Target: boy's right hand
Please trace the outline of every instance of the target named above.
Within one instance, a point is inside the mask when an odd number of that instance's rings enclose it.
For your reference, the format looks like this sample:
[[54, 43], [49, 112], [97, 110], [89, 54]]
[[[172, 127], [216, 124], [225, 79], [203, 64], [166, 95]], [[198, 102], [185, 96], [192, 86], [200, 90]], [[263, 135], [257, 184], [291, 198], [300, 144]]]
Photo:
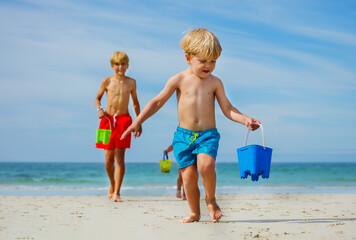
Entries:
[[98, 118], [100, 119], [105, 117], [105, 113], [103, 109], [100, 109], [98, 112]]
[[141, 133], [142, 130], [141, 125], [137, 125], [133, 123], [134, 124], [131, 124], [123, 134], [122, 134], [120, 139], [123, 140], [126, 136], [132, 132], [133, 132], [133, 134], [134, 138], [139, 137], [140, 137]]

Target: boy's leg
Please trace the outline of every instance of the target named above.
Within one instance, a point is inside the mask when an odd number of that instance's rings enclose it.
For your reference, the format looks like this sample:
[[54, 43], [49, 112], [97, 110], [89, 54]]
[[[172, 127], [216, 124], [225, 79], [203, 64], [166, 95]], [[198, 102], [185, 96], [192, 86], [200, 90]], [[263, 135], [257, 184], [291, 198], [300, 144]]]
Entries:
[[[185, 194], [183, 182], [181, 170], [178, 170], [179, 174], [177, 181], [177, 186], [178, 184], [178, 179], [180, 182], [180, 186], [182, 187], [179, 187], [179, 193], [181, 193], [181, 188], [182, 190], [182, 194], [181, 196], [183, 200], [186, 200], [187, 199]], [[178, 192], [178, 187], [177, 190]]]
[[216, 183], [215, 160], [212, 156], [203, 153], [199, 153], [197, 156], [197, 165], [200, 175], [201, 173], [202, 178], [202, 182], [204, 187], [205, 193], [205, 198], [207, 206], [209, 210], [212, 221], [212, 222], [216, 222], [220, 220], [222, 216], [222, 213], [216, 201], [215, 197]]
[[198, 186], [198, 182], [199, 174], [198, 176], [197, 166], [194, 164], [182, 169], [181, 169], [184, 188], [188, 203], [190, 210], [190, 215], [187, 217], [180, 220], [180, 222], [185, 223], [193, 222], [195, 221], [199, 221], [200, 219], [200, 192]]
[[183, 182], [182, 179], [182, 175], [179, 169], [178, 170], [178, 175], [179, 173], [177, 180], [177, 188], [176, 197], [178, 198], [182, 198], [181, 191], [182, 186]]
[[183, 200], [187, 200], [185, 193], [184, 185], [183, 184], [182, 191], [182, 198]]
[[114, 151], [112, 150], [104, 150], [105, 156], [105, 168], [110, 181], [110, 186], [109, 191], [107, 196], [110, 201], [112, 199], [115, 185], [115, 168]]
[[122, 200], [120, 198], [120, 193], [121, 187], [125, 172], [125, 148], [116, 148], [115, 151], [115, 161], [116, 165], [115, 172], [115, 183], [114, 194], [113, 198], [115, 202], [122, 202]]

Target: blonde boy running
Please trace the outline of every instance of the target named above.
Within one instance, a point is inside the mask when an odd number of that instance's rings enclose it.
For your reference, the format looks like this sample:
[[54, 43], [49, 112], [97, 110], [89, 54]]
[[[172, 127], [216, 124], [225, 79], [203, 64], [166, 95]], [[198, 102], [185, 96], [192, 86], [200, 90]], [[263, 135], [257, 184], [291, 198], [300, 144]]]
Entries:
[[[129, 65], [129, 59], [125, 52], [119, 51], [113, 54], [110, 60], [112, 68], [115, 73], [115, 75], [104, 78], [101, 83], [99, 90], [94, 102], [98, 112], [98, 116], [101, 120], [99, 127], [101, 129], [111, 129], [112, 133], [108, 144], [96, 143], [96, 148], [100, 148], [105, 150], [105, 168], [110, 181], [110, 186], [107, 198], [116, 202], [121, 202], [120, 191], [125, 172], [125, 152], [126, 148], [130, 148], [131, 134], [120, 140], [122, 134], [132, 122], [128, 109], [130, 94], [132, 99], [134, 109], [137, 116], [140, 114], [140, 107], [137, 96], [136, 89], [136, 81], [133, 79], [125, 75]], [[101, 98], [106, 91], [107, 97], [107, 106], [106, 113], [101, 106]], [[142, 129], [140, 125], [137, 129], [137, 135], [141, 135]]]
[[174, 154], [182, 173], [184, 187], [190, 211], [190, 215], [180, 220], [181, 222], [186, 223], [192, 222], [200, 220], [200, 192], [198, 186], [198, 172], [201, 174], [203, 186], [205, 191], [205, 200], [212, 222], [216, 222], [220, 220], [223, 215], [215, 199], [216, 180], [215, 163], [220, 135], [217, 131], [215, 119], [215, 99], [217, 99], [221, 109], [226, 117], [233, 121], [243, 124], [252, 130], [257, 130], [259, 121], [245, 115], [238, 111], [230, 102], [226, 96], [223, 85], [221, 80], [212, 74], [215, 67], [216, 61], [220, 55], [222, 50], [219, 41], [215, 35], [206, 29], [197, 28], [187, 33], [183, 38], [181, 42], [181, 46], [185, 53], [185, 57], [188, 64], [189, 68], [181, 72], [170, 78], [162, 91], [150, 101], [133, 123], [125, 132], [122, 136], [123, 138], [132, 131], [135, 137], [140, 136], [140, 125], [162, 107], [175, 91], [176, 92], [178, 109], [179, 126], [174, 136], [173, 144]]

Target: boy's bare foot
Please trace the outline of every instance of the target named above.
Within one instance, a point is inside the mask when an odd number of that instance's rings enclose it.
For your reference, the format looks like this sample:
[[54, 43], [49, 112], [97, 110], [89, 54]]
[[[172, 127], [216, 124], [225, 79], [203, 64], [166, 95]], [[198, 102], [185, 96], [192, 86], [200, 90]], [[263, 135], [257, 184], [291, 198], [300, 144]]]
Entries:
[[208, 210], [209, 210], [211, 219], [213, 223], [215, 223], [220, 220], [223, 215], [221, 210], [217, 203], [216, 202], [215, 200], [213, 203], [209, 204], [207, 204]]
[[122, 202], [124, 201], [120, 198], [120, 194], [114, 194], [113, 198], [114, 202]]
[[111, 200], [113, 199], [113, 191], [111, 186], [110, 185], [109, 191], [107, 197], [110, 201]]
[[181, 223], [189, 223], [196, 222], [200, 220], [200, 215], [192, 213], [190, 215], [180, 220]]
[[182, 198], [181, 191], [179, 190], [177, 190], [176, 195], [177, 198]]
[[183, 193], [183, 197], [182, 198], [183, 200], [187, 200], [187, 199], [184, 192]]
[[107, 197], [110, 201], [111, 199], [112, 201], [113, 195], [112, 193], [108, 193]]

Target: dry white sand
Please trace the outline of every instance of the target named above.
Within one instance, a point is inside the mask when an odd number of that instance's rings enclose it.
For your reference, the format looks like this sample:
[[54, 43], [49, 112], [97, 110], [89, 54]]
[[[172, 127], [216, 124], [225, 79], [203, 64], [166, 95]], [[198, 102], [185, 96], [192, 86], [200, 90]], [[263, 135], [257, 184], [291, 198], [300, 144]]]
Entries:
[[224, 215], [219, 223], [212, 224], [204, 202], [201, 200], [202, 212], [202, 218], [200, 222], [185, 224], [177, 222], [189, 213], [187, 203], [172, 196], [156, 197], [122, 197], [125, 201], [121, 203], [114, 203], [101, 196], [0, 196], [0, 240], [23, 239], [44, 239], [48, 240], [87, 239], [136, 239], [167, 239], [171, 240], [186, 239], [317, 239], [333, 239], [356, 239], [356, 194], [275, 194], [247, 195], [224, 195], [217, 198]]

